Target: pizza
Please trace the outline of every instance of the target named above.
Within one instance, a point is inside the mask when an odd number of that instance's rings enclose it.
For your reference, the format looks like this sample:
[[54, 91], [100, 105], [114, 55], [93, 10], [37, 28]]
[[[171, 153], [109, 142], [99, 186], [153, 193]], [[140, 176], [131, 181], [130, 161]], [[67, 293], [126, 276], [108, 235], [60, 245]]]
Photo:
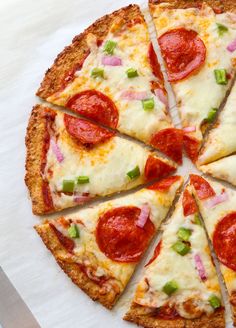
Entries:
[[182, 146], [183, 140], [182, 131], [173, 127], [167, 108], [168, 101], [162, 73], [152, 44], [150, 40], [146, 23], [138, 5], [130, 5], [100, 19], [79, 35], [75, 37], [71, 45], [65, 48], [63, 52], [59, 54], [52, 67], [47, 71], [37, 95], [51, 103], [66, 107], [76, 113], [142, 141], [157, 148], [169, 156], [178, 163], [182, 164]]
[[211, 239], [214, 251], [220, 263], [220, 267], [229, 295], [234, 317], [234, 323], [236, 326], [236, 250], [235, 246], [236, 238], [236, 191], [229, 188], [227, 188], [219, 183], [204, 179], [203, 177], [196, 175], [190, 175], [190, 182], [193, 187], [194, 192], [199, 208], [201, 215], [203, 219], [210, 239]]
[[159, 227], [161, 222], [167, 214], [177, 193], [181, 186], [183, 179], [178, 176], [172, 176], [130, 195], [114, 200], [102, 203], [94, 207], [74, 212], [68, 215], [59, 217], [58, 219], [47, 220], [42, 224], [35, 226], [36, 230], [49, 250], [50, 250], [58, 263], [64, 271], [72, 280], [77, 285], [93, 299], [98, 301], [108, 308], [112, 308], [115, 303], [127, 284], [137, 265]]
[[235, 159], [236, 143], [235, 121], [236, 109], [235, 111], [236, 97], [236, 85], [234, 85], [228, 98], [226, 103], [217, 120], [214, 126], [210, 131], [205, 141], [200, 153], [197, 164], [200, 170], [213, 176], [221, 179], [231, 183], [231, 184], [236, 185], [236, 163]]
[[220, 107], [233, 81], [236, 55], [234, 47], [236, 35], [236, 16], [232, 12], [235, 7], [233, 1], [219, 1], [215, 0], [203, 2], [185, 1], [159, 0], [161, 1], [150, 0], [149, 5], [153, 18], [157, 33], [159, 46], [165, 63], [169, 82], [170, 82], [176, 98], [177, 105], [181, 119], [183, 128], [183, 142], [186, 154], [195, 163], [204, 133], [209, 125], [213, 122]]
[[163, 233], [155, 249], [153, 256], [146, 265], [136, 289], [135, 295], [130, 309], [125, 316], [125, 320], [131, 321], [146, 327], [225, 327], [224, 310], [220, 288], [215, 268], [213, 264], [207, 238], [199, 216], [198, 209], [189, 187], [187, 186], [184, 190], [177, 204], [173, 213], [163, 228]]
[[160, 158], [135, 142], [117, 136], [114, 132], [83, 119], [38, 105], [33, 108], [29, 122], [26, 139], [27, 152], [26, 167], [26, 181], [32, 200], [33, 212], [40, 215], [85, 203], [97, 196], [103, 196], [129, 189], [151, 180], [162, 178], [176, 171], [176, 165], [165, 159]]

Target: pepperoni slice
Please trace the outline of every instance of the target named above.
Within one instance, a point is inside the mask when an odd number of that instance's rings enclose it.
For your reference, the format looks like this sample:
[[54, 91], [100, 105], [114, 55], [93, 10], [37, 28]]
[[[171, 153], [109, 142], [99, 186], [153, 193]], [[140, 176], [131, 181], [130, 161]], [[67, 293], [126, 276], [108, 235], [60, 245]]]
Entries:
[[149, 261], [145, 266], [146, 267], [152, 263], [159, 255], [161, 250], [162, 241], [160, 239], [160, 242], [158, 244], [155, 249], [152, 257]]
[[96, 90], [86, 90], [71, 97], [65, 106], [69, 108], [77, 113], [82, 115], [97, 122], [105, 125], [112, 128], [116, 128], [118, 123], [119, 115], [118, 111], [115, 105], [112, 100], [102, 93]]
[[148, 218], [143, 228], [137, 227], [136, 222], [141, 212], [140, 208], [132, 206], [125, 206], [112, 209], [104, 213], [99, 219], [96, 231], [96, 237], [97, 243], [101, 251], [109, 258], [114, 261], [121, 262], [135, 262], [139, 261], [155, 232], [155, 227], [150, 218]]
[[172, 306], [168, 304], [166, 304], [157, 309], [156, 312], [155, 316], [161, 319], [168, 320], [172, 320], [180, 318], [180, 317], [174, 306]]
[[153, 74], [158, 78], [158, 80], [163, 82], [164, 80], [163, 76], [158, 59], [154, 50], [153, 45], [154, 44], [150, 43], [148, 51], [148, 56], [150, 65], [152, 69]]
[[236, 211], [228, 214], [216, 225], [215, 230], [213, 236], [213, 246], [216, 253], [221, 263], [222, 263], [226, 266], [236, 272]]
[[163, 178], [176, 171], [176, 168], [161, 160], [155, 157], [150, 155], [147, 160], [146, 162], [145, 169], [145, 176], [147, 180], [150, 180], [158, 178], [160, 179]]
[[198, 212], [197, 206], [195, 201], [193, 197], [187, 189], [185, 189], [183, 195], [182, 204], [183, 208], [184, 216], [188, 216], [193, 214], [197, 212]]
[[183, 144], [185, 151], [187, 155], [191, 160], [194, 164], [197, 161], [199, 149], [200, 147], [200, 141], [195, 138], [189, 136], [185, 134], [184, 133], [183, 140]]
[[156, 190], [162, 192], [167, 192], [174, 183], [181, 179], [181, 177], [179, 176], [173, 176], [166, 178], [153, 184], [146, 189], [152, 190]]
[[214, 190], [206, 180], [202, 177], [197, 175], [191, 174], [190, 175], [190, 182], [194, 187], [200, 200], [203, 200], [211, 197], [216, 195], [214, 194], [216, 194]]
[[49, 184], [48, 182], [43, 180], [42, 185], [42, 193], [44, 202], [45, 212], [48, 212], [54, 209], [53, 201], [50, 188], [49, 189]]
[[168, 78], [170, 82], [176, 82], [185, 78], [191, 74], [195, 73], [200, 67], [204, 64], [206, 56], [206, 48], [202, 40], [198, 36], [197, 32], [183, 28], [178, 28], [167, 32], [160, 36], [158, 40], [161, 50], [162, 55], [166, 63], [167, 69]]
[[167, 128], [160, 131], [153, 136], [151, 140], [151, 145], [155, 147], [161, 151], [179, 164], [182, 164], [182, 160], [183, 140], [183, 131], [179, 129], [173, 128]]
[[52, 223], [49, 223], [49, 225], [54, 232], [56, 236], [61, 244], [68, 252], [73, 253], [73, 251], [75, 244], [73, 240], [65, 236], [58, 230], [57, 229]]
[[83, 145], [88, 147], [93, 146], [106, 141], [115, 135], [115, 133], [108, 130], [104, 128], [98, 126], [84, 119], [79, 118], [71, 116], [67, 114], [64, 114], [64, 121], [67, 132], [80, 143]]

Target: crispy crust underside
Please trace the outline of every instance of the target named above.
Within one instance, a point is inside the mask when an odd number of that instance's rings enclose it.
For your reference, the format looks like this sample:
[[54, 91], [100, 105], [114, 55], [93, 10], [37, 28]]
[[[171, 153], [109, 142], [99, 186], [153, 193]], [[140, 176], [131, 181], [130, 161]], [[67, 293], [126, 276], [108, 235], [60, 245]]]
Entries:
[[47, 129], [45, 116], [44, 118], [42, 114], [45, 107], [36, 104], [33, 108], [28, 124], [26, 136], [25, 141], [27, 154], [26, 155], [26, 162], [25, 167], [26, 171], [25, 180], [26, 186], [28, 187], [30, 195], [32, 202], [32, 210], [35, 215], [40, 215], [48, 213], [47, 208], [44, 201], [42, 189], [43, 181], [41, 174], [42, 153], [43, 151], [45, 134]]
[[197, 319], [184, 319], [184, 318], [172, 320], [166, 320], [155, 317], [150, 316], [146, 311], [145, 307], [139, 305], [135, 303], [132, 303], [131, 307], [124, 317], [125, 320], [132, 322], [147, 328], [167, 328], [165, 327], [172, 328], [221, 328], [225, 327], [224, 311], [223, 307], [221, 310], [217, 311], [211, 316], [204, 315]]
[[120, 18], [127, 22], [134, 18], [139, 17], [143, 17], [139, 8], [137, 5], [130, 5], [114, 12], [112, 14], [106, 15], [96, 21], [89, 27], [80, 34], [76, 36], [73, 40], [71, 45], [67, 46], [57, 57], [54, 62], [51, 68], [47, 71], [39, 89], [36, 94], [42, 98], [47, 99], [51, 95], [59, 91], [60, 90], [66, 73], [70, 71], [80, 62], [81, 62], [89, 50], [86, 39], [88, 34], [91, 33], [95, 35], [99, 41], [100, 40], [104, 39], [108, 33], [115, 19]]
[[120, 294], [115, 293], [111, 291], [111, 292], [104, 294], [100, 294], [100, 287], [87, 277], [87, 275], [82, 271], [78, 265], [70, 259], [70, 254], [66, 250], [60, 243], [57, 238], [55, 234], [50, 227], [49, 224], [43, 224], [34, 227], [46, 246], [51, 252], [59, 265], [66, 274], [70, 277], [74, 284], [81, 288], [93, 301], [98, 301], [107, 308], [110, 309], [114, 306]]
[[197, 1], [193, 0], [149, 0], [150, 9], [151, 11], [153, 10], [152, 5], [156, 5], [162, 3], [167, 3], [171, 4], [172, 7], [177, 9], [178, 8], [182, 9], [195, 7], [200, 4], [204, 2], [205, 3], [212, 7], [212, 8], [221, 10], [223, 12], [229, 11], [234, 12], [236, 11], [236, 5], [235, 0], [201, 0]]

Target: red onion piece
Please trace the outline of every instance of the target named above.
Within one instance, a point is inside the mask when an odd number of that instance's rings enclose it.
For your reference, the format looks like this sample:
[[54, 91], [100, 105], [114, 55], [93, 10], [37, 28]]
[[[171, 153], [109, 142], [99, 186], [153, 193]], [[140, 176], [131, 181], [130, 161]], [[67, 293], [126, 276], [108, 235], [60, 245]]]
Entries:
[[116, 56], [103, 56], [102, 59], [102, 64], [106, 66], [120, 66], [122, 65], [122, 61], [121, 58], [120, 58]]
[[123, 92], [122, 92], [121, 96], [123, 99], [130, 100], [143, 100], [148, 98], [147, 92], [140, 92], [136, 91], [129, 89], [131, 90], [127, 90]]
[[51, 138], [50, 142], [52, 150], [56, 157], [58, 162], [61, 163], [64, 159], [64, 157], [58, 145], [53, 138], [52, 140]]
[[138, 227], [143, 228], [145, 225], [150, 214], [150, 208], [148, 204], [144, 204], [141, 208], [141, 211], [137, 221], [136, 224]]
[[207, 277], [206, 272], [201, 258], [199, 254], [195, 254], [194, 257], [196, 269], [197, 269], [199, 276], [203, 282], [204, 281], [208, 278]]
[[163, 90], [161, 89], [155, 89], [154, 92], [155, 94], [162, 103], [167, 107], [168, 107], [168, 100], [167, 96]]
[[219, 195], [217, 195], [212, 197], [206, 202], [206, 206], [209, 208], [213, 208], [214, 207], [218, 204], [224, 202], [228, 200], [228, 194], [225, 192], [223, 192]]
[[234, 52], [236, 49], [236, 39], [234, 40], [227, 46], [227, 50], [230, 52]]
[[93, 198], [92, 196], [88, 194], [89, 195], [77, 194], [74, 196], [74, 202], [76, 202], [78, 204], [82, 204], [86, 202], [87, 202]]
[[183, 128], [183, 131], [188, 133], [191, 132], [195, 132], [196, 130], [196, 126], [190, 126]]

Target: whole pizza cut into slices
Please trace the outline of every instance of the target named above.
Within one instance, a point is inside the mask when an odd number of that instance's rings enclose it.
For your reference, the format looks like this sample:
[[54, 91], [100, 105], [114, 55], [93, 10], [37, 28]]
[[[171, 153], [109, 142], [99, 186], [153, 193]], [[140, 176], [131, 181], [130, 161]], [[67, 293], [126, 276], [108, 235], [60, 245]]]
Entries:
[[149, 37], [147, 26], [141, 11], [137, 5], [130, 5], [100, 19], [79, 35], [75, 37], [71, 45], [65, 48], [63, 52], [59, 54], [52, 67], [47, 71], [37, 95], [51, 103], [66, 107], [71, 110], [95, 121], [152, 145], [164, 152], [178, 163], [182, 162], [182, 132], [172, 126], [169, 114], [167, 110], [168, 104], [167, 94], [164, 85], [163, 76], [156, 55]]
[[191, 175], [190, 182], [193, 187], [200, 212], [205, 224], [209, 236], [212, 242], [215, 253], [219, 260], [221, 271], [229, 294], [234, 316], [234, 324], [236, 324], [236, 191], [225, 187], [219, 183], [207, 180], [200, 176], [195, 175]]
[[[161, 1], [150, 0], [149, 6], [153, 17], [157, 33], [159, 46], [166, 66], [168, 78], [172, 86], [181, 118], [184, 136], [184, 145], [187, 155], [195, 162], [197, 158], [203, 135], [207, 127], [214, 121], [217, 111], [221, 105], [233, 81], [236, 52], [236, 16], [232, 12], [236, 7], [233, 2], [226, 2], [224, 7], [224, 1], [211, 1], [203, 2], [185, 1]], [[213, 6], [210, 7], [207, 2]]]
[[42, 214], [57, 211], [69, 207], [84, 203], [97, 196], [103, 196], [124, 190], [128, 190], [145, 182], [165, 177], [176, 170], [176, 166], [169, 161], [158, 157], [153, 153], [134, 142], [116, 136], [114, 132], [99, 126], [84, 119], [79, 118], [38, 105], [34, 107], [29, 122], [26, 139], [27, 152], [25, 180], [31, 195], [34, 214]]
[[138, 284], [132, 304], [124, 319], [149, 328], [165, 327], [172, 328], [199, 327], [210, 328], [225, 327], [224, 312], [219, 284], [215, 268], [213, 264], [207, 238], [199, 216], [197, 206], [189, 188], [190, 187], [186, 187], [176, 206], [175, 210], [168, 222], [164, 225], [163, 234], [154, 252], [153, 256], [146, 265], [140, 281]]
[[154, 184], [148, 188], [144, 189], [125, 197], [103, 203], [88, 209], [78, 211], [66, 216], [61, 217], [55, 220], [47, 220], [42, 224], [36, 226], [35, 228], [38, 233], [47, 247], [52, 253], [58, 263], [64, 271], [72, 280], [77, 285], [90, 296], [93, 300], [97, 300], [108, 308], [112, 308], [115, 303], [127, 284], [135, 268], [170, 208], [175, 197], [183, 182], [182, 178], [178, 176], [172, 176]]

